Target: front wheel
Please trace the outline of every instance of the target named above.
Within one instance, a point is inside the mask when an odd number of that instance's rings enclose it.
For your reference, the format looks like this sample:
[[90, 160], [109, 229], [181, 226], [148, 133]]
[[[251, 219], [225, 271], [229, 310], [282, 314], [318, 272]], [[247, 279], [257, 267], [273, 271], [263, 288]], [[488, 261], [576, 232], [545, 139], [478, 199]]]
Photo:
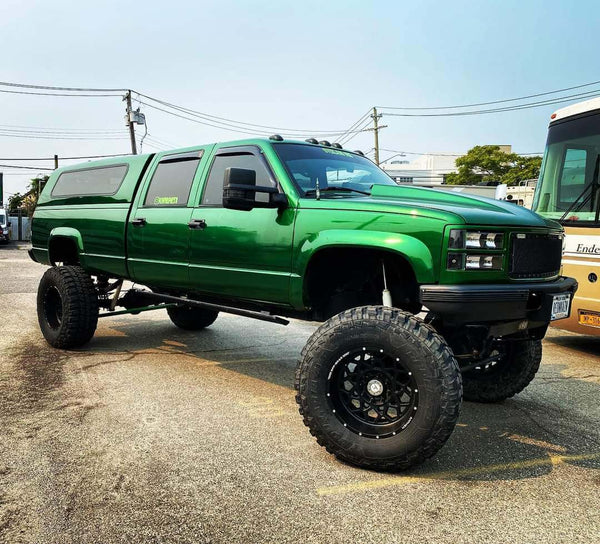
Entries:
[[50, 267], [44, 274], [39, 285], [37, 297], [37, 310], [39, 324], [44, 337], [52, 347], [64, 349], [78, 347], [88, 342], [93, 336], [97, 327], [98, 315], [98, 297], [92, 279], [83, 268], [76, 266]]
[[451, 350], [433, 328], [406, 312], [381, 306], [367, 306], [352, 309], [335, 316], [323, 324], [309, 339], [303, 350], [296, 374], [297, 402], [305, 423], [320, 444], [340, 459], [355, 465], [376, 470], [402, 470], [426, 460], [440, 449], [452, 433], [459, 414], [462, 392], [460, 372]]
[[541, 340], [520, 340], [522, 341], [502, 342], [495, 351], [496, 359], [473, 369], [463, 374], [464, 399], [470, 401], [487, 403], [498, 402], [511, 397], [525, 389], [533, 379], [539, 368], [542, 356], [542, 345]]

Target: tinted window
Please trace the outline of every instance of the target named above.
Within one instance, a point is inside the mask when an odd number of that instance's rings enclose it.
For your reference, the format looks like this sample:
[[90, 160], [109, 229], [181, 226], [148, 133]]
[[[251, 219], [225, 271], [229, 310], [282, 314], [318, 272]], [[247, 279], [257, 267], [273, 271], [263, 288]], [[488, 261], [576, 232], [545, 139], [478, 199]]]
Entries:
[[127, 165], [115, 166], [96, 168], [65, 172], [61, 173], [52, 191], [52, 196], [72, 196], [95, 195], [112, 195], [116, 193], [120, 186], [126, 174], [128, 167]]
[[[263, 162], [257, 156], [250, 154], [238, 154], [236, 155], [230, 155], [216, 156], [213, 162], [203, 195], [202, 200], [203, 205], [222, 206], [224, 172], [226, 168], [232, 167], [252, 170], [256, 171], [256, 186], [276, 186]], [[261, 202], [268, 202], [270, 196], [265, 193], [256, 193], [256, 201]]]
[[144, 202], [144, 206], [186, 206], [194, 177], [200, 160], [198, 157], [181, 160], [167, 160], [159, 163], [152, 177]]
[[5, 222], [5, 216], [1, 214], [0, 215], [0, 225], [3, 225]]

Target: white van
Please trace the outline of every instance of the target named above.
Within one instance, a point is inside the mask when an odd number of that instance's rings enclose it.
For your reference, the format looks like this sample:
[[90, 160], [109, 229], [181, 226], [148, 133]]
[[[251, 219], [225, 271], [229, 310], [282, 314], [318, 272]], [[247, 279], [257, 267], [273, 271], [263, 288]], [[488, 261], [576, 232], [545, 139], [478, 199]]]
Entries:
[[0, 242], [5, 244], [9, 242], [10, 238], [9, 231], [10, 224], [9, 220], [8, 211], [0, 207]]

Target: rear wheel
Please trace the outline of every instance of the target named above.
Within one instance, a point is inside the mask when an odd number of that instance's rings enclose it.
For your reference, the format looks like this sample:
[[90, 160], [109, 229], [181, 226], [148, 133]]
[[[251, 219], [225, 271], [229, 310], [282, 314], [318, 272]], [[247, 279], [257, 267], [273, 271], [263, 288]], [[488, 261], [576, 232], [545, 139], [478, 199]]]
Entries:
[[98, 313], [98, 297], [91, 278], [84, 269], [78, 266], [50, 267], [42, 277], [38, 290], [37, 299], [37, 307], [38, 319], [41, 330], [47, 342], [54, 347], [65, 349], [81, 346], [89, 341], [93, 336], [97, 327]]
[[464, 400], [488, 403], [501, 401], [511, 397], [525, 389], [533, 379], [540, 366], [542, 354], [542, 345], [541, 340], [522, 340], [524, 341], [503, 342], [495, 351], [497, 359], [475, 368], [463, 374]]
[[339, 458], [355, 465], [378, 470], [402, 470], [419, 463], [435, 454], [452, 433], [459, 414], [462, 390], [460, 372], [450, 349], [434, 329], [408, 313], [395, 309], [378, 306], [367, 306], [346, 311], [325, 322], [310, 338], [303, 350], [296, 374], [297, 401], [305, 423], [320, 444]]
[[178, 327], [185, 330], [201, 330], [211, 325], [217, 319], [219, 312], [217, 311], [200, 308], [195, 308], [181, 305], [183, 306], [172, 306], [167, 308], [168, 315], [173, 323]]

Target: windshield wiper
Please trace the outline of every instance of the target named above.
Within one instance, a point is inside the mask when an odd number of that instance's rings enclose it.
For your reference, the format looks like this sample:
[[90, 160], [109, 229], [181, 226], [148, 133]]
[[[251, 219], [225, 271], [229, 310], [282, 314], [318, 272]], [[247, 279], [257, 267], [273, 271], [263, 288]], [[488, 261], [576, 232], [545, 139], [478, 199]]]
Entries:
[[[600, 163], [600, 155], [598, 155], [595, 166], [593, 178], [590, 184], [584, 187], [584, 188], [576, 198], [559, 219], [558, 222], [562, 221], [573, 211], [577, 211], [587, 204], [587, 203], [593, 195], [593, 189], [599, 188], [598, 187], [599, 167]], [[590, 194], [580, 203], [579, 200], [583, 198], [589, 190]]]
[[315, 189], [310, 189], [305, 191], [304, 196], [326, 192], [353, 192], [365, 195], [370, 196], [370, 192], [360, 190], [346, 187], [338, 187], [330, 186], [330, 187]]

